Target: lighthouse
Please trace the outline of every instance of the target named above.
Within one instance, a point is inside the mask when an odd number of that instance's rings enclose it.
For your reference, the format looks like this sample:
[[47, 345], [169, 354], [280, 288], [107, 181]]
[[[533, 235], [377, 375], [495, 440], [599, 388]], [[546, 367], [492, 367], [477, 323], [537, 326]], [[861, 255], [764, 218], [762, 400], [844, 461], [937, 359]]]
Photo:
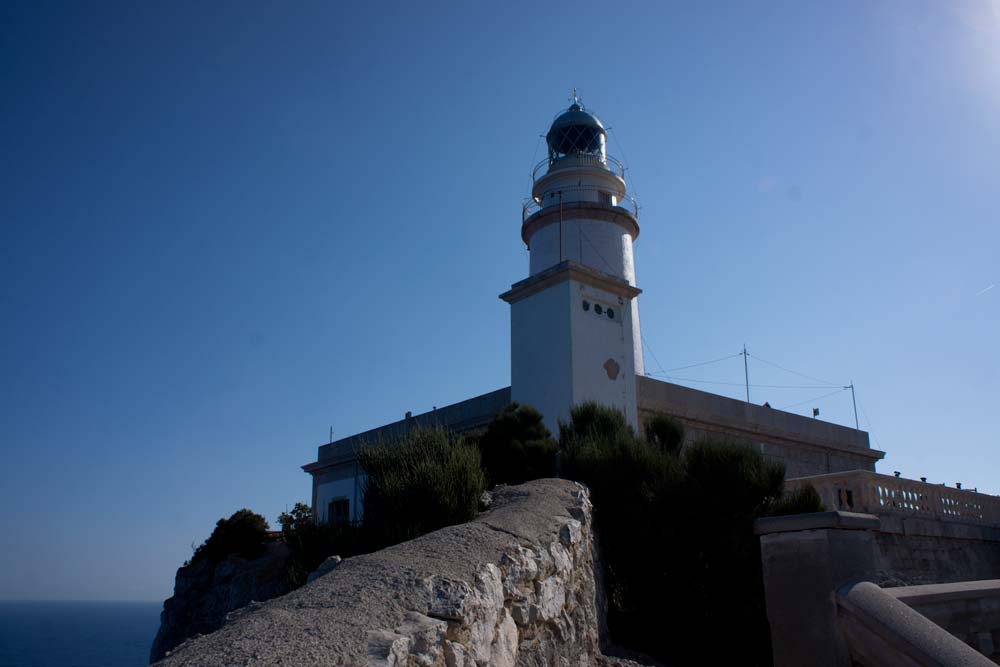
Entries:
[[591, 401], [619, 410], [633, 427], [653, 415], [666, 414], [682, 421], [690, 438], [708, 434], [749, 442], [769, 458], [784, 463], [791, 478], [853, 470], [872, 470], [885, 453], [871, 448], [865, 432], [677, 385], [644, 376], [633, 249], [639, 230], [637, 206], [627, 191], [624, 167], [606, 152], [606, 126], [574, 96], [571, 106], [556, 116], [546, 135], [547, 157], [533, 168], [531, 197], [523, 204], [520, 235], [529, 252], [528, 275], [499, 296], [511, 306], [511, 385], [418, 414], [401, 408], [402, 419], [319, 446], [317, 459], [302, 468], [312, 476], [313, 520], [324, 524], [362, 518], [363, 476], [357, 457], [358, 450], [374, 443], [406, 442], [414, 429], [444, 427], [455, 433], [481, 433], [513, 400], [540, 410], [550, 431], [557, 435], [559, 420], [567, 421], [572, 406]]
[[643, 374], [633, 244], [639, 233], [638, 206], [628, 193], [622, 164], [606, 153], [607, 133], [602, 120], [585, 108], [574, 92], [573, 105], [555, 117], [546, 135], [548, 156], [533, 169], [531, 198], [522, 206], [521, 237], [529, 252], [529, 275], [499, 297], [511, 305], [511, 400], [537, 408], [544, 416], [547, 427], [556, 434], [559, 420], [566, 420], [573, 405], [592, 401], [620, 410], [632, 426], [637, 428], [636, 374]]

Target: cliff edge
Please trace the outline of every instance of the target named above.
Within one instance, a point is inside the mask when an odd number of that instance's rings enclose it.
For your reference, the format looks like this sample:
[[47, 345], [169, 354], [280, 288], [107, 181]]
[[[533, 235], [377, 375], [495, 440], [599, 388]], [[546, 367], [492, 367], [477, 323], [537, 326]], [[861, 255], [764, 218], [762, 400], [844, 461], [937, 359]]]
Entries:
[[165, 667], [251, 665], [368, 665], [436, 667], [590, 665], [609, 667], [638, 664], [600, 654], [602, 613], [598, 599], [591, 505], [586, 487], [564, 480], [546, 479], [494, 490], [492, 508], [471, 522], [447, 528], [374, 553], [345, 560], [331, 572], [286, 595], [236, 613], [218, 632], [186, 641], [157, 665]]
[[273, 542], [266, 545], [264, 553], [259, 558], [247, 559], [234, 554], [219, 562], [208, 559], [198, 559], [178, 569], [175, 580], [174, 595], [164, 602], [160, 627], [151, 647], [150, 662], [156, 662], [189, 637], [213, 632], [223, 625], [229, 612], [242, 608], [254, 601], [263, 601], [288, 593], [292, 587], [286, 572], [290, 551], [284, 543]]

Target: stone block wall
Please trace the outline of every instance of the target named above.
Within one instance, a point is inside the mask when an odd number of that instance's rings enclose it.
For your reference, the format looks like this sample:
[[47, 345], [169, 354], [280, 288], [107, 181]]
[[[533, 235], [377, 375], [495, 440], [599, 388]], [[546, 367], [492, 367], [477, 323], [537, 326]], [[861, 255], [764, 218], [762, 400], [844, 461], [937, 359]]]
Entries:
[[1000, 578], [1000, 529], [988, 526], [949, 522], [910, 517], [880, 516], [880, 529], [874, 533], [877, 556], [877, 573], [874, 581], [883, 586], [914, 585], [978, 580]]
[[[980, 590], [975, 598], [945, 601], [961, 609], [941, 608], [933, 620], [952, 619], [937, 629], [894, 602], [892, 591], [900, 591], [899, 599], [936, 587], [915, 585], [944, 583], [1000, 578], [1000, 541], [995, 527], [912, 517], [831, 511], [821, 513], [759, 519], [755, 526], [760, 539], [767, 612], [771, 633], [775, 666], [808, 664], [835, 667], [862, 664], [980, 664], [980, 658], [965, 650], [963, 642], [988, 655], [994, 653], [993, 634], [1000, 638], [1000, 608], [996, 594], [984, 604]], [[975, 662], [935, 662], [927, 656], [950, 642], [954, 651], [974, 658]]]
[[789, 478], [852, 470], [874, 470], [876, 462], [884, 456], [884, 452], [872, 449], [866, 432], [787, 412], [748, 403], [647, 377], [636, 377], [637, 397], [640, 426], [657, 413], [672, 415], [685, 424], [687, 444], [706, 436], [748, 443], [769, 460], [784, 463]]

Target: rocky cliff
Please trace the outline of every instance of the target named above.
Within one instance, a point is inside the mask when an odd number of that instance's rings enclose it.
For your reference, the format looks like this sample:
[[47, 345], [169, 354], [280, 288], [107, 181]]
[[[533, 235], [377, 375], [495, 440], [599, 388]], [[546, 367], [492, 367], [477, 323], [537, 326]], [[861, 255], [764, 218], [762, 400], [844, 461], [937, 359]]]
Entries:
[[287, 593], [290, 589], [286, 574], [286, 568], [290, 553], [283, 543], [275, 542], [267, 545], [267, 551], [258, 558], [250, 560], [237, 556], [231, 556], [220, 562], [203, 558], [180, 568], [176, 574], [174, 595], [165, 601], [161, 617], [161, 625], [151, 648], [150, 661], [154, 663], [187, 638], [213, 632], [222, 626], [228, 613], [246, 606], [253, 601], [264, 601]]
[[302, 588], [234, 615], [218, 632], [186, 641], [159, 664], [164, 667], [250, 665], [381, 665], [392, 667], [626, 666], [638, 663], [603, 656], [599, 586], [595, 579], [595, 557], [591, 504], [585, 487], [564, 480], [540, 480], [495, 491], [492, 508], [470, 523], [449, 527], [382, 551], [349, 559]]

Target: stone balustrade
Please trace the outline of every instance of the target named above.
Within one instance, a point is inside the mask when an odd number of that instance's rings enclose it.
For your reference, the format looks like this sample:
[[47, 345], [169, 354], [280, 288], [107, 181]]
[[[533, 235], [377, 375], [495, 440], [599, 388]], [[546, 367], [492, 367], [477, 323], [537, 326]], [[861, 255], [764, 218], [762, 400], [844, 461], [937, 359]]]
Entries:
[[1000, 526], [1000, 497], [986, 494], [861, 470], [856, 470], [786, 480], [786, 489], [794, 490], [808, 484], [816, 488], [827, 510], [867, 513], [881, 516], [888, 515], [915, 516], [932, 520]]

